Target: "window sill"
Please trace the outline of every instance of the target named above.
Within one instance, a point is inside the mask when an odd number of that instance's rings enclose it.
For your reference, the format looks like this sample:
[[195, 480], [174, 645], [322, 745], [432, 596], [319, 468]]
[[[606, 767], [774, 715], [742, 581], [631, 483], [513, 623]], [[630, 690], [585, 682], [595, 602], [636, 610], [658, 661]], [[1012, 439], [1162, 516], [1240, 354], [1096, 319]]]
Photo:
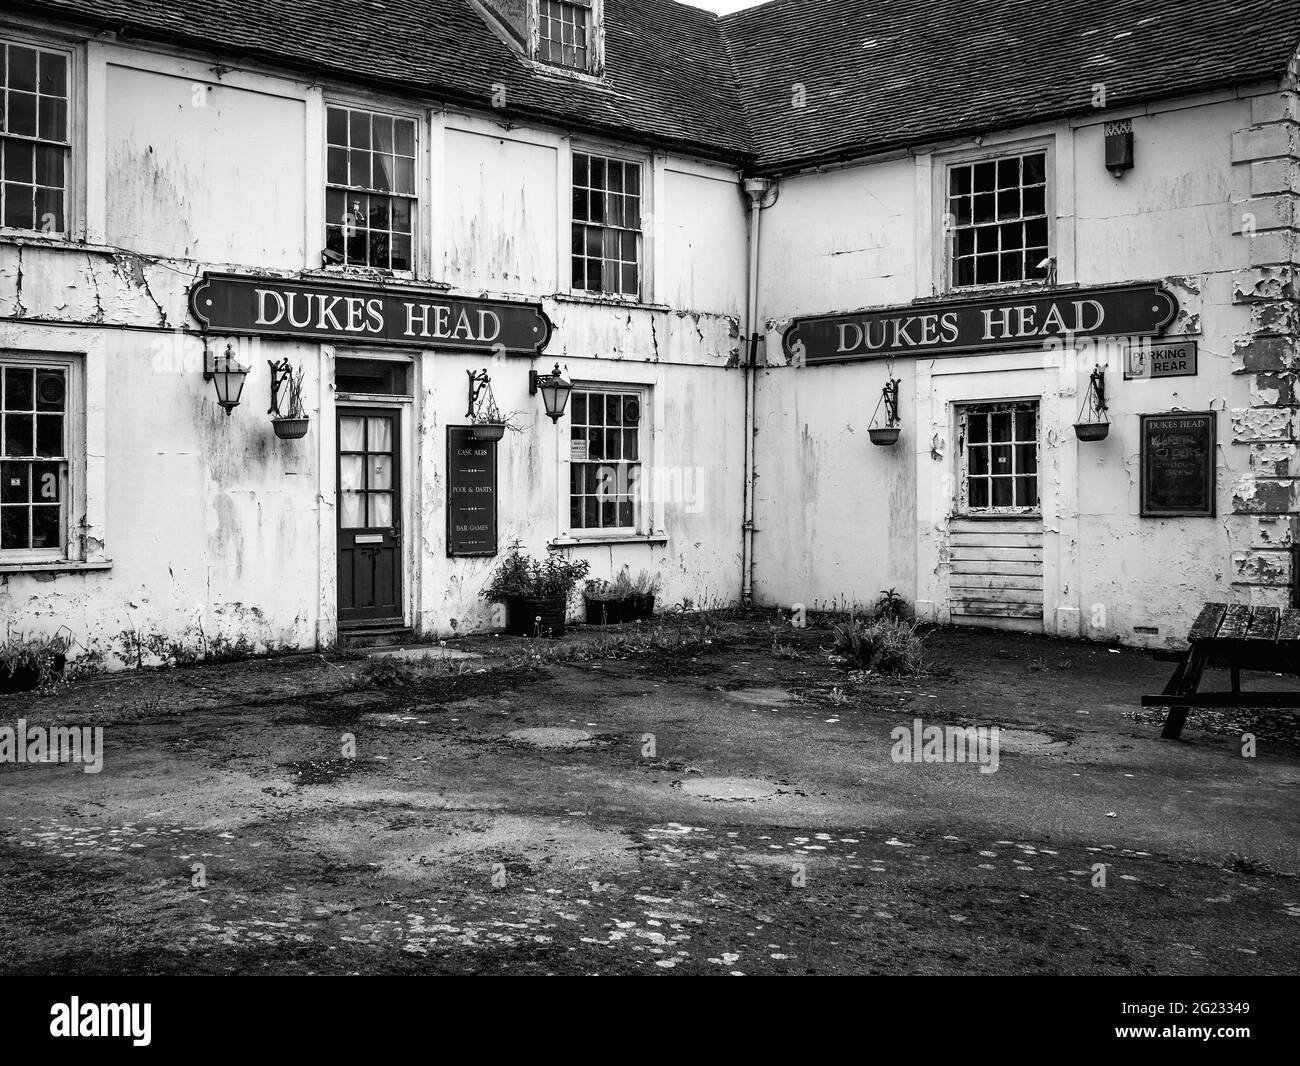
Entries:
[[57, 560], [47, 561], [33, 561], [0, 562], [0, 574], [29, 573], [49, 573], [91, 571], [104, 571], [112, 568], [112, 560], [90, 561]]
[[560, 293], [552, 297], [556, 302], [613, 307], [617, 308], [667, 312], [673, 310], [669, 305], [643, 302], [634, 298], [590, 293]]
[[666, 534], [660, 533], [649, 535], [627, 534], [600, 536], [581, 536], [565, 535], [554, 538], [547, 545], [549, 549], [614, 545], [632, 545], [663, 546], [669, 542]]

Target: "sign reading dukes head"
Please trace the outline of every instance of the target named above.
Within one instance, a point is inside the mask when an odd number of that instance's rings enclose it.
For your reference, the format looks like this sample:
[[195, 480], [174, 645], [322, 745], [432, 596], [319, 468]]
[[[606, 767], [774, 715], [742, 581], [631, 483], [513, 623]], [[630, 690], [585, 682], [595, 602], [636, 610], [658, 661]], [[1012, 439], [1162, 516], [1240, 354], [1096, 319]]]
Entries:
[[553, 326], [539, 304], [467, 299], [437, 294], [416, 287], [366, 286], [328, 280], [307, 282], [224, 274], [207, 274], [190, 292], [190, 310], [206, 329], [223, 334], [284, 335], [352, 344], [378, 344], [536, 355], [545, 350]]
[[931, 302], [884, 310], [795, 319], [783, 335], [786, 354], [795, 365], [948, 354], [983, 350], [1067, 345], [1081, 338], [1156, 335], [1172, 322], [1179, 308], [1174, 296], [1156, 284], [1148, 284], [1058, 291], [1038, 295], [1026, 293], [942, 304]]

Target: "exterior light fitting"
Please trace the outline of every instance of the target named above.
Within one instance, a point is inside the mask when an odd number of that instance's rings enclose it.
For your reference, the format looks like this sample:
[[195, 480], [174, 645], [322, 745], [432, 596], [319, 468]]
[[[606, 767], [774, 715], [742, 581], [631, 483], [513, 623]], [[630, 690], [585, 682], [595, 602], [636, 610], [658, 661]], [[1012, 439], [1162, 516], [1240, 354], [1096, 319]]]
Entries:
[[1105, 165], [1116, 179], [1122, 178], [1125, 172], [1134, 167], [1134, 140], [1131, 119], [1105, 123]]
[[229, 417], [234, 408], [238, 406], [249, 371], [238, 362], [233, 343], [227, 345], [223, 354], [218, 356], [205, 346], [204, 367], [204, 378], [214, 382], [219, 405]]
[[560, 366], [557, 362], [552, 372], [548, 375], [541, 375], [535, 370], [529, 372], [529, 394], [534, 395], [541, 392], [546, 413], [555, 424], [564, 415], [573, 387], [572, 383], [564, 379]]

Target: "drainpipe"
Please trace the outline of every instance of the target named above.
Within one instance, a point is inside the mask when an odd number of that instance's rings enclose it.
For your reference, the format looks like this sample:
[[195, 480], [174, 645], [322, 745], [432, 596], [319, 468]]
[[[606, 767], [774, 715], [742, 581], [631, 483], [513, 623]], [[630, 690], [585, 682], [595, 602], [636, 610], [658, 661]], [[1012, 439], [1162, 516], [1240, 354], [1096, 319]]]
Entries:
[[745, 607], [752, 606], [754, 565], [754, 505], [756, 473], [755, 468], [755, 441], [757, 430], [755, 419], [757, 360], [760, 337], [758, 312], [759, 298], [758, 286], [761, 213], [764, 199], [774, 184], [766, 178], [749, 178], [744, 180], [744, 190], [750, 201], [748, 297], [746, 328], [747, 350], [742, 357], [744, 376], [744, 495], [742, 541], [742, 602]]

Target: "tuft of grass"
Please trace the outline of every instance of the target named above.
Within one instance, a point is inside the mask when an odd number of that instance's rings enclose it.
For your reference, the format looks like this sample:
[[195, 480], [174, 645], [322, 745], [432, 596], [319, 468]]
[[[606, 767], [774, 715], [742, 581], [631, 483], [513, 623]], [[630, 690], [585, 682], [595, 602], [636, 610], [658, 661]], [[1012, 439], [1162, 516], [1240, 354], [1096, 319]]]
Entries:
[[847, 622], [834, 627], [834, 657], [854, 669], [894, 676], [914, 676], [924, 672], [923, 639], [917, 635], [917, 624], [892, 618], [883, 618], [867, 621], [854, 617]]

